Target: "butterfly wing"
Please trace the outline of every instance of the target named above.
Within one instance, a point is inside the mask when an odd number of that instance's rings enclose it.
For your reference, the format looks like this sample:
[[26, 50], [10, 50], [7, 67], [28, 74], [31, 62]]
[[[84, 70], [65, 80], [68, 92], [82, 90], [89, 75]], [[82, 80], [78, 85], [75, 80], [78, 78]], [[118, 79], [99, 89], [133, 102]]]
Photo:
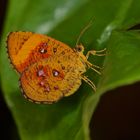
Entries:
[[17, 66], [15, 62], [19, 61], [17, 59], [17, 55], [20, 51], [23, 46], [23, 44], [34, 34], [31, 32], [12, 32], [10, 33], [9, 34], [7, 40], [7, 46], [8, 54], [12, 64], [13, 64], [17, 71], [18, 71], [18, 70]]
[[[60, 74], [60, 68], [55, 62], [52, 66], [51, 62], [53, 61], [49, 61], [52, 59], [47, 59], [39, 61], [39, 62], [32, 65], [26, 70], [25, 70], [21, 76], [20, 83], [21, 81], [21, 87], [23, 90], [24, 96], [30, 100], [34, 101], [35, 102], [51, 103], [55, 102], [64, 96], [60, 89], [59, 85], [62, 81], [64, 77], [64, 72], [63, 74], [62, 70]], [[54, 70], [54, 66], [55, 64], [55, 68]]]
[[[13, 32], [9, 34], [7, 41], [8, 49], [8, 53], [12, 63], [17, 71], [21, 74], [20, 81], [24, 96], [30, 100], [31, 101], [33, 101], [37, 103], [52, 103], [57, 101], [64, 96], [68, 96], [72, 94], [78, 89], [81, 84], [81, 80], [80, 75], [82, 66], [77, 63], [82, 61], [78, 61], [80, 60], [71, 48], [65, 44], [61, 42], [47, 36], [30, 32]], [[78, 67], [80, 68], [78, 72]]]
[[[35, 63], [22, 73], [20, 81], [21, 83], [21, 87], [23, 91], [24, 96], [30, 100], [37, 103], [52, 103], [57, 101], [64, 96], [68, 96], [72, 94], [78, 89], [81, 84], [81, 80], [79, 76], [79, 73], [75, 73], [71, 68], [71, 65], [69, 68], [64, 62], [63, 65], [65, 65], [65, 70], [60, 61], [62, 59], [59, 57], [49, 57], [51, 58], [41, 60], [37, 63]], [[59, 62], [57, 61], [58, 59], [59, 61]]]
[[45, 35], [33, 33], [31, 32], [11, 32], [8, 36], [7, 42], [9, 58], [10, 58], [12, 63], [17, 71], [20, 73], [22, 73], [27, 67], [41, 59], [46, 58], [47, 58], [53, 55], [57, 55], [61, 53], [63, 54], [65, 50], [68, 50], [73, 51], [67, 45], [63, 43]]
[[48, 56], [52, 55], [51, 49], [52, 43], [50, 42], [50, 38], [44, 35], [39, 34], [35, 34], [31, 32], [13, 32], [8, 35], [7, 43], [8, 47], [8, 53], [12, 63], [17, 71], [20, 73], [26, 68], [32, 64], [40, 59], [50, 57]]

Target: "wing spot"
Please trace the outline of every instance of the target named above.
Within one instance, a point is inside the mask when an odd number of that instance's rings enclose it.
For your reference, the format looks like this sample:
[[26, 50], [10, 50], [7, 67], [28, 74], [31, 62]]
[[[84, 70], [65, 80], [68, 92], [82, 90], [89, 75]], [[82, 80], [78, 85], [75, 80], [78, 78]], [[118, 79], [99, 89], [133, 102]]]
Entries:
[[54, 86], [54, 89], [57, 90], [60, 88], [58, 86]]
[[47, 52], [47, 48], [45, 48], [49, 45], [45, 42], [44, 43], [40, 43], [39, 46], [40, 47], [39, 51], [42, 55], [43, 54]]
[[48, 86], [46, 86], [44, 91], [46, 92], [50, 92], [51, 88], [50, 90], [49, 84]]
[[65, 70], [65, 66], [62, 66], [62, 69]]
[[57, 52], [57, 48], [53, 48], [53, 52], [56, 53]]
[[39, 77], [43, 77], [46, 76], [44, 71], [45, 70], [41, 69], [37, 72], [37, 74]]
[[60, 73], [58, 73], [60, 72], [55, 69], [53, 69], [52, 72], [54, 77], [58, 77]]
[[43, 54], [47, 52], [47, 49], [43, 48], [42, 48], [38, 51], [42, 54]]

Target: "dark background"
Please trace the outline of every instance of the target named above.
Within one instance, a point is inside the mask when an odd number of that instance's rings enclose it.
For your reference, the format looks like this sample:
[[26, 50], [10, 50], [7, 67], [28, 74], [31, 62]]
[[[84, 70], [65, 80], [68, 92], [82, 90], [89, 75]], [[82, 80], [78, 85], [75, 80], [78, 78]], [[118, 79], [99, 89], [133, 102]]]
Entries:
[[[90, 126], [91, 132], [91, 136], [93, 140], [140, 140], [140, 82], [132, 85], [126, 86], [121, 87], [111, 91], [103, 95], [98, 106], [95, 111], [94, 115], [92, 118]], [[18, 135], [16, 126], [9, 109], [8, 108], [3, 98], [1, 88], [0, 89], [1, 92], [0, 97], [0, 139], [3, 140], [19, 140], [19, 136]], [[2, 31], [4, 26], [4, 19], [6, 14], [6, 10], [8, 2], [8, 0], [0, 0], [0, 36], [2, 35]], [[140, 29], [140, 25], [135, 25], [137, 26], [130, 28], [133, 29]]]

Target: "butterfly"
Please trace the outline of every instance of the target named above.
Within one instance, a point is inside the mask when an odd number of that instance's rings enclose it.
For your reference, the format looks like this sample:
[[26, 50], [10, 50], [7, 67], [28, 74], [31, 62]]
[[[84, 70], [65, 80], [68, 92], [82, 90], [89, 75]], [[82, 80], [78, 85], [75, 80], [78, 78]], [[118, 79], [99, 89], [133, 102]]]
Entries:
[[99, 74], [101, 74], [99, 71], [100, 67], [93, 64], [88, 61], [89, 56], [91, 55], [104, 56], [106, 49], [100, 50], [99, 51], [93, 50], [88, 51], [86, 55], [84, 55], [84, 46], [77, 43], [75, 48], [72, 48], [65, 44], [46, 35], [30, 32], [25, 32], [20, 31], [14, 32], [9, 33], [7, 40], [7, 45], [8, 55], [12, 64], [20, 76], [20, 86], [23, 92], [24, 97], [30, 101], [37, 103], [51, 104], [58, 101], [63, 97], [69, 96], [75, 93], [80, 86], [82, 80], [83, 80], [92, 87], [93, 90], [96, 91], [96, 87], [92, 81], [88, 77], [84, 75], [88, 68], [93, 70]]

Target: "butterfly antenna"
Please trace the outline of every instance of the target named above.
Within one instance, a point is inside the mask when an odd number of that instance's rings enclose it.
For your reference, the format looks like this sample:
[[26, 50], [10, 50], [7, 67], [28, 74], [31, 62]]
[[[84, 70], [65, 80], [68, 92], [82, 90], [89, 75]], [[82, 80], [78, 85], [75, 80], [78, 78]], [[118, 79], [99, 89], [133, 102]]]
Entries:
[[76, 46], [77, 46], [79, 42], [82, 35], [84, 34], [87, 29], [89, 29], [89, 28], [93, 23], [93, 17], [88, 24], [83, 28], [78, 37], [76, 42]]

